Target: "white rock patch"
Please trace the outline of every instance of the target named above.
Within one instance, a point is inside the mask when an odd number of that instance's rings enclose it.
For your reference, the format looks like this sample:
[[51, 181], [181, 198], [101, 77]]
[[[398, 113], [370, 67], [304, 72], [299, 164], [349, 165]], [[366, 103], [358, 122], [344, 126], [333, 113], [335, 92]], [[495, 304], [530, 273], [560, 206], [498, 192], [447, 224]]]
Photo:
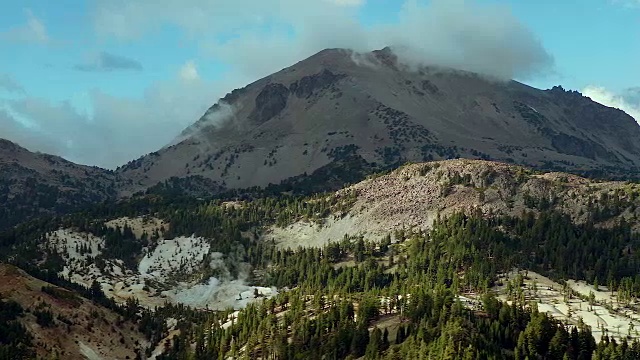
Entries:
[[161, 240], [152, 253], [146, 255], [140, 262], [138, 268], [139, 273], [146, 278], [154, 278], [158, 280], [164, 280], [169, 276], [179, 271], [185, 273], [192, 273], [198, 269], [210, 249], [210, 245], [204, 238], [186, 237], [181, 237], [171, 240]]
[[[176, 303], [180, 303], [197, 308], [206, 308], [214, 310], [222, 310], [230, 308], [236, 309], [243, 308], [249, 303], [263, 297], [270, 297], [277, 294], [276, 288], [256, 287], [246, 285], [245, 281], [240, 279], [226, 282], [221, 282], [212, 276], [206, 284], [199, 284], [186, 288], [162, 292]], [[258, 295], [256, 298], [256, 290]]]
[[[240, 264], [242, 276], [238, 279], [230, 279], [223, 253], [211, 252], [211, 245], [207, 239], [200, 237], [180, 237], [168, 240], [160, 239], [144, 256], [138, 264], [137, 269], [126, 269], [120, 259], [106, 259], [103, 272], [96, 266], [92, 259], [102, 254], [101, 250], [105, 240], [90, 234], [81, 233], [66, 229], [62, 229], [49, 234], [47, 246], [59, 254], [66, 263], [59, 275], [88, 288], [94, 281], [98, 281], [107, 296], [122, 304], [132, 298], [137, 299], [141, 305], [150, 308], [163, 305], [168, 302], [179, 303], [197, 308], [220, 309], [232, 308], [237, 309], [245, 307], [248, 303], [278, 294], [276, 288], [269, 288], [248, 286], [245, 281], [247, 274], [246, 264]], [[222, 276], [218, 278], [212, 277], [200, 282], [199, 275], [205, 261], [209, 261], [209, 267], [217, 270]], [[258, 296], [254, 296], [257, 288]]]
[[[567, 283], [571, 290], [586, 296], [593, 292], [595, 300], [594, 305], [574, 295], [565, 299], [562, 293], [562, 285], [534, 272], [528, 271], [528, 279], [524, 279], [526, 302], [536, 302], [539, 311], [544, 312], [566, 323], [576, 325], [580, 319], [591, 328], [592, 334], [598, 343], [605, 334], [615, 338], [619, 341], [625, 337], [640, 338], [640, 316], [637, 311], [632, 311], [624, 304], [618, 303], [613, 295], [603, 287], [598, 291], [583, 281], [568, 280]], [[504, 285], [494, 289], [502, 300], [508, 300], [505, 294], [506, 288], [506, 280]], [[506, 275], [512, 279], [516, 276], [515, 272]], [[632, 307], [638, 309], [639, 304], [633, 302]], [[611, 307], [613, 312], [605, 307], [605, 303]], [[535, 281], [537, 290], [532, 289]]]

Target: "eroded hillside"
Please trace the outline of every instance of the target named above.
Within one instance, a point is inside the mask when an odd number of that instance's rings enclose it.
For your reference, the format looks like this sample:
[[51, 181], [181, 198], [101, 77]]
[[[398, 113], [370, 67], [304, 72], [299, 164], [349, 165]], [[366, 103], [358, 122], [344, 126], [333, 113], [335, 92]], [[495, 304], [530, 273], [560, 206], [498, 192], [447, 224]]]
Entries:
[[74, 292], [34, 278], [14, 266], [0, 263], [0, 301], [13, 301], [23, 309], [17, 321], [25, 327], [31, 339], [33, 354], [43, 358], [78, 359], [82, 358], [93, 359], [135, 359], [138, 353], [143, 354], [149, 343], [137, 329], [137, 325], [111, 310], [100, 306]]
[[626, 182], [606, 181], [595, 181], [564, 173], [543, 173], [512, 165], [487, 161], [459, 159], [431, 163], [409, 164], [388, 174], [374, 177], [339, 191], [332, 195], [335, 199], [348, 198], [352, 205], [348, 211], [336, 213], [321, 220], [308, 221], [304, 219], [284, 227], [273, 226], [266, 234], [266, 239], [272, 239], [284, 246], [319, 246], [330, 240], [338, 241], [346, 234], [353, 235], [360, 234], [370, 238], [381, 238], [390, 232], [401, 229], [428, 229], [435, 219], [459, 212], [471, 213], [478, 212], [488, 216], [519, 216], [526, 212], [555, 210], [568, 215], [577, 224], [592, 222], [600, 226], [610, 226], [624, 220], [636, 230], [640, 229], [638, 218], [640, 210], [636, 205], [640, 195], [640, 185]]

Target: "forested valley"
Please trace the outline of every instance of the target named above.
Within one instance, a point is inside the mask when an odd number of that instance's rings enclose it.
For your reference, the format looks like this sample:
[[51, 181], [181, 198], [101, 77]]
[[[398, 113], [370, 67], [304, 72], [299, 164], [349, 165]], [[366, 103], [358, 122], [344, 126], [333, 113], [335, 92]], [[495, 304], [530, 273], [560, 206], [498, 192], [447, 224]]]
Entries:
[[[598, 228], [592, 224], [576, 225], [566, 216], [550, 210], [513, 217], [488, 217], [479, 212], [439, 218], [428, 232], [395, 230], [380, 243], [349, 235], [322, 248], [282, 249], [257, 237], [262, 226], [269, 224], [285, 225], [303, 217], [311, 222], [349, 207], [353, 197], [338, 199], [324, 196], [263, 198], [243, 202], [241, 207], [228, 206], [221, 200], [203, 201], [154, 195], [141, 197], [117, 205], [105, 204], [88, 212], [30, 221], [0, 235], [2, 258], [41, 279], [71, 289], [135, 322], [153, 345], [167, 336], [167, 318], [178, 319], [177, 335], [166, 341], [169, 348], [157, 359], [216, 359], [236, 358], [257, 359], [506, 359], [640, 359], [640, 343], [636, 340], [605, 337], [597, 344], [585, 323], [566, 324], [545, 315], [523, 297], [522, 285], [514, 281], [508, 303], [497, 299], [491, 289], [505, 274], [515, 268], [539, 272], [556, 280], [577, 279], [604, 284], [630, 302], [640, 298], [640, 238], [624, 221], [610, 228]], [[130, 230], [112, 231], [104, 226], [103, 218], [150, 215], [164, 219], [172, 225], [165, 237], [191, 233], [211, 239], [212, 248], [252, 265], [253, 283], [282, 289], [278, 295], [252, 303], [239, 312], [197, 310], [176, 304], [145, 310], [135, 300], [121, 306], [104, 296], [98, 283], [87, 289], [57, 276], [63, 265], [57, 256], [39, 247], [46, 233], [64, 226], [106, 237], [104, 253], [133, 262], [145, 245], [159, 234], [149, 234], [139, 241], [131, 236]], [[7, 300], [1, 300], [0, 358], [30, 358], [29, 337], [18, 321], [24, 310]], [[461, 302], [461, 294], [474, 294], [480, 300], [470, 305]], [[139, 350], [139, 358], [151, 356], [151, 347]]]

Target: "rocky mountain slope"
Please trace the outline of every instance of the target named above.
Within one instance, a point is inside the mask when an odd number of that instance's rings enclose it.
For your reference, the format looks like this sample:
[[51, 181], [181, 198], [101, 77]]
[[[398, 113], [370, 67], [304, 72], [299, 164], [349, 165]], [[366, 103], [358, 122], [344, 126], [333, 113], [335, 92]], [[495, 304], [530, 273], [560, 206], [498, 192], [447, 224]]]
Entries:
[[114, 173], [100, 168], [78, 165], [56, 156], [31, 152], [9, 141], [0, 139], [0, 205], [0, 228], [12, 225], [38, 215], [64, 213], [113, 197], [116, 193], [115, 189], [116, 185]]
[[546, 173], [533, 171], [519, 166], [487, 161], [459, 159], [406, 165], [388, 174], [369, 179], [336, 192], [334, 203], [347, 202], [351, 204], [349, 210], [336, 213], [320, 220], [309, 221], [304, 219], [284, 227], [272, 226], [264, 237], [287, 247], [324, 245], [329, 241], [339, 241], [345, 234], [362, 235], [371, 239], [380, 239], [393, 231], [406, 230], [427, 230], [437, 217], [444, 217], [458, 212], [471, 213], [479, 212], [487, 216], [521, 216], [525, 211], [536, 213], [547, 210], [554, 210], [567, 215], [577, 224], [593, 223], [604, 227], [616, 225], [623, 221], [629, 224], [636, 231], [640, 230], [640, 208], [636, 205], [640, 197], [640, 185], [626, 182], [612, 181], [593, 181], [572, 174], [552, 172]]
[[[404, 163], [454, 158], [480, 158], [522, 164], [538, 168], [614, 176], [634, 174], [640, 164], [640, 128], [633, 118], [621, 111], [600, 105], [575, 92], [568, 92], [559, 87], [544, 91], [513, 81], [492, 80], [473, 73], [430, 67], [415, 69], [403, 65], [389, 48], [367, 54], [358, 54], [338, 49], [325, 50], [292, 66], [228, 94], [208, 110], [206, 114], [171, 145], [125, 165], [117, 171], [130, 182], [123, 193], [141, 190], [172, 177], [191, 178], [191, 185], [201, 189], [243, 188], [277, 183], [292, 177], [316, 174], [318, 183], [324, 181], [341, 168], [350, 167], [349, 177]], [[330, 184], [341, 186], [340, 177]]]
[[134, 359], [138, 350], [144, 351], [148, 344], [143, 335], [136, 330], [135, 324], [121, 320], [119, 315], [90, 301], [71, 291], [34, 278], [14, 266], [0, 263], [0, 301], [14, 301], [23, 309], [23, 314], [17, 319], [26, 329], [30, 335], [34, 353], [43, 358], [51, 358], [68, 359], [126, 359]]

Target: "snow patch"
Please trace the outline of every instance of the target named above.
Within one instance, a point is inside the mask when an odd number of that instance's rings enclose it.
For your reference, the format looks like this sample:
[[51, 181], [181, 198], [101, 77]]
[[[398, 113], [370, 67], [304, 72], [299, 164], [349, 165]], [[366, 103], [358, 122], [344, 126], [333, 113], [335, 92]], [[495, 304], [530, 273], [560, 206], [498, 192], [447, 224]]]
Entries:
[[50, 246], [66, 260], [81, 261], [87, 260], [90, 257], [95, 257], [101, 254], [101, 249], [104, 245], [104, 240], [91, 234], [75, 232], [67, 229], [60, 229], [49, 234], [47, 238]]
[[48, 234], [46, 246], [64, 259], [65, 265], [59, 275], [74, 282], [78, 283], [84, 286], [89, 287], [94, 279], [98, 279], [102, 276], [102, 272], [96, 266], [91, 259], [101, 255], [101, 250], [104, 245], [104, 240], [91, 234], [77, 232], [67, 229], [60, 229]]
[[221, 325], [221, 328], [226, 330], [227, 329], [231, 327], [237, 320], [239, 313], [239, 311], [234, 311], [234, 312], [229, 315], [228, 314], [227, 321]]

